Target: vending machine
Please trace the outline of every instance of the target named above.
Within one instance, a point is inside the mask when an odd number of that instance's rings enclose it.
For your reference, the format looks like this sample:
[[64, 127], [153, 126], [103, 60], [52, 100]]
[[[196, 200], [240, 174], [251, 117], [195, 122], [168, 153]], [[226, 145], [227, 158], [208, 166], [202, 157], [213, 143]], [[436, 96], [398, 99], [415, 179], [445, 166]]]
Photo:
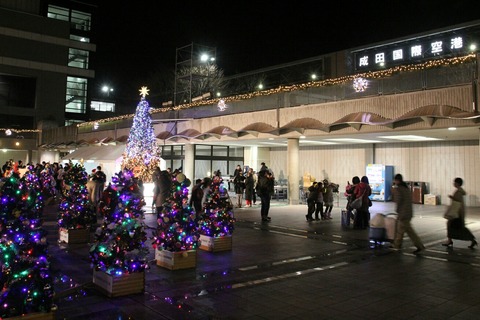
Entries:
[[380, 164], [368, 164], [366, 168], [366, 176], [368, 177], [372, 193], [370, 197], [371, 200], [382, 201], [391, 201], [391, 188], [393, 184], [393, 176], [394, 178], [393, 170], [393, 166], [384, 165]]

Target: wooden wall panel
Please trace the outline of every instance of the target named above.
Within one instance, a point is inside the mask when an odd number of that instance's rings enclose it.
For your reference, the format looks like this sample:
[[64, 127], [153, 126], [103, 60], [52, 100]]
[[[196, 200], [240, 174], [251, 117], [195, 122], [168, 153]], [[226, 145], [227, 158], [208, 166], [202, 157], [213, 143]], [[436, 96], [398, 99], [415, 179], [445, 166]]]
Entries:
[[[464, 179], [464, 188], [467, 193], [466, 202], [467, 206], [480, 206], [480, 150], [478, 141], [442, 141], [438, 142], [421, 142], [381, 144], [375, 146], [375, 163], [394, 166], [394, 173], [402, 173], [404, 180], [426, 182], [429, 192], [440, 196], [442, 205], [449, 203], [448, 195], [454, 191], [453, 180], [456, 176]], [[307, 171], [319, 181], [327, 178], [340, 185], [340, 191], [344, 190], [347, 181], [351, 181], [352, 177], [356, 175], [360, 177], [365, 174], [367, 148], [363, 145], [353, 145], [349, 146], [324, 146], [300, 147], [299, 162], [299, 173], [301, 178]], [[287, 148], [271, 148], [270, 153], [271, 167], [277, 178], [285, 179], [287, 175]]]
[[464, 178], [464, 186], [467, 193], [466, 201], [468, 206], [476, 206], [480, 205], [479, 194], [480, 196], [480, 174], [478, 163], [480, 159], [479, 152], [479, 145], [478, 141], [444, 141], [440, 142], [402, 143], [376, 146], [376, 163], [380, 163], [394, 166], [394, 172], [403, 174], [405, 180], [427, 182], [429, 192], [440, 196], [443, 204], [449, 203], [448, 195], [454, 191], [453, 184], [453, 178], [458, 177]]

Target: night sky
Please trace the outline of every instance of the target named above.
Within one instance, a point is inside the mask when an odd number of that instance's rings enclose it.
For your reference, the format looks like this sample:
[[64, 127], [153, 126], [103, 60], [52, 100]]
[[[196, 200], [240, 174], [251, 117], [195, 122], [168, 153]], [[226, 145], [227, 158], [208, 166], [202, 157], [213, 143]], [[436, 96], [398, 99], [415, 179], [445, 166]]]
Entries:
[[286, 5], [278, 1], [216, 1], [102, 0], [99, 5], [99, 14], [97, 24], [97, 49], [95, 65], [96, 73], [95, 83], [99, 86], [105, 82], [116, 88], [116, 95], [136, 97], [137, 92], [120, 92], [146, 85], [152, 88], [152, 74], [174, 73], [176, 49], [193, 43], [217, 48], [217, 63], [226, 76], [360, 46], [480, 19], [480, 0], [431, 0], [299, 1], [286, 1]]

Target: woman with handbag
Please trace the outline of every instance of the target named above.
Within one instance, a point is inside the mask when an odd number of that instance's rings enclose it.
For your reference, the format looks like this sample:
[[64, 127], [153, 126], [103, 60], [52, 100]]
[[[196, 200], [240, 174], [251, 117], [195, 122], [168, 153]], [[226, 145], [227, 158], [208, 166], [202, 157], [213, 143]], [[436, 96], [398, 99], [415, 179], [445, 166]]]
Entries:
[[[453, 239], [468, 241], [471, 241], [471, 245], [467, 247], [471, 249], [478, 245], [476, 240], [474, 236], [469, 229], [465, 227], [465, 208], [464, 197], [466, 193], [462, 187], [464, 181], [458, 177], [454, 179], [454, 186], [456, 190], [453, 195], [449, 195], [449, 197], [452, 201], [452, 203], [448, 209], [447, 213], [445, 217], [447, 218], [447, 241], [441, 244], [444, 246], [449, 247], [453, 247]], [[447, 217], [448, 213], [449, 217]]]
[[[354, 221], [354, 229], [366, 229], [368, 226], [369, 206], [368, 201], [371, 194], [371, 190], [370, 186], [367, 182], [366, 177], [362, 177], [361, 181], [355, 187], [354, 191], [355, 199], [354, 201], [361, 201], [361, 204], [356, 210]], [[351, 206], [354, 207], [352, 200]]]

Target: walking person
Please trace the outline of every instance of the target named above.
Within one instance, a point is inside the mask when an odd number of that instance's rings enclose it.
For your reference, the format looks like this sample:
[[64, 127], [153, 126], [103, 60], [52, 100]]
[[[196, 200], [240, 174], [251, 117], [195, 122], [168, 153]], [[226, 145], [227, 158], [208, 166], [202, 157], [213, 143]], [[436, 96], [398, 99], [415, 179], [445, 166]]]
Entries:
[[411, 193], [410, 189], [404, 181], [402, 174], [396, 174], [394, 178], [393, 199], [396, 204], [397, 220], [396, 230], [395, 235], [393, 248], [399, 251], [402, 247], [404, 233], [407, 233], [408, 237], [410, 238], [417, 249], [412, 253], [417, 254], [426, 249], [424, 245], [411, 225], [411, 220], [413, 217], [413, 211]]
[[466, 193], [462, 187], [463, 183], [463, 179], [456, 177], [453, 184], [456, 189], [453, 195], [449, 195], [449, 197], [452, 201], [452, 205], [454, 201], [458, 202], [458, 218], [450, 219], [447, 222], [447, 241], [441, 244], [444, 246], [451, 247], [453, 246], [453, 239], [468, 241], [471, 241], [471, 245], [467, 247], [471, 249], [478, 245], [476, 240], [474, 236], [470, 230], [465, 227], [465, 208], [464, 197]]
[[261, 202], [261, 215], [262, 221], [266, 222], [271, 221], [271, 218], [268, 216], [270, 207], [270, 203], [271, 197], [274, 192], [274, 178], [268, 170], [261, 170], [258, 174], [257, 189], [256, 191], [260, 198]]

